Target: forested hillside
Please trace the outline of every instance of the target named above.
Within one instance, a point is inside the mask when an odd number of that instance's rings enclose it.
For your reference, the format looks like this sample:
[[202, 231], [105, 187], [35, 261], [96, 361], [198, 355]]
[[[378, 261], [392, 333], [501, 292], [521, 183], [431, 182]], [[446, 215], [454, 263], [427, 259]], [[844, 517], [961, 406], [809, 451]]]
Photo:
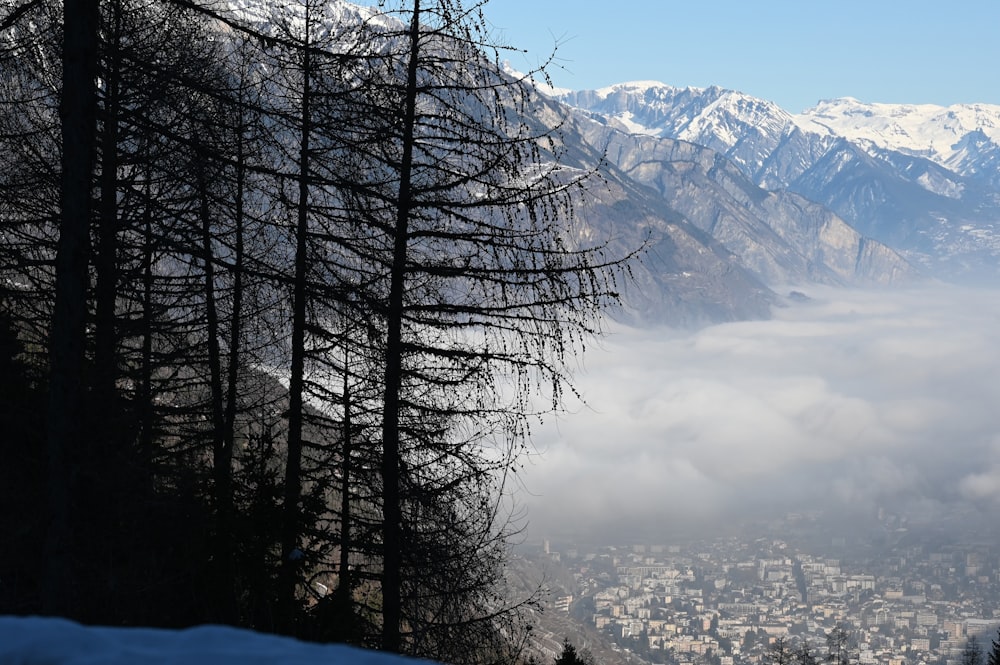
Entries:
[[338, 640], [452, 662], [510, 662], [528, 630], [522, 612], [534, 599], [509, 594], [504, 572], [507, 538], [519, 526], [512, 491], [532, 422], [559, 407], [577, 354], [599, 327], [599, 313], [614, 304], [632, 252], [574, 223], [573, 209], [592, 172], [562, 165], [560, 132], [526, 119], [534, 92], [502, 71], [478, 2], [415, 0], [373, 10], [314, 0], [229, 7], [187, 0], [20, 0], [0, 11], [0, 534], [0, 614], [58, 614], [89, 623], [171, 626], [218, 622], [319, 640]]

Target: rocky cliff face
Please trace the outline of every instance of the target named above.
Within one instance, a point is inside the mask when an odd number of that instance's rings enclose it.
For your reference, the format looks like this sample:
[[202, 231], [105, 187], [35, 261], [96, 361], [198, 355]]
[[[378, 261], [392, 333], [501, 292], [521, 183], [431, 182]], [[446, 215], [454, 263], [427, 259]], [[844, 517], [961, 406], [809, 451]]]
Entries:
[[715, 151], [687, 142], [625, 133], [583, 118], [576, 125], [578, 133], [589, 145], [602, 148], [610, 165], [635, 182], [652, 187], [668, 206], [729, 250], [741, 266], [771, 285], [810, 281], [840, 285], [887, 284], [915, 277], [916, 272], [902, 257], [880, 243], [865, 238], [829, 210], [800, 196], [785, 192], [768, 192], [755, 185], [730, 161]]
[[[533, 112], [534, 118], [547, 126], [562, 125], [562, 164], [576, 173], [591, 172], [578, 194], [574, 213], [581, 236], [611, 238], [611, 251], [619, 255], [638, 249], [639, 253], [631, 268], [631, 278], [621, 284], [624, 306], [616, 315], [632, 323], [665, 323], [677, 326], [692, 327], [718, 322], [769, 317], [771, 306], [779, 300], [758, 274], [746, 267], [740, 259], [720, 241], [670, 204], [656, 189], [640, 182], [604, 157], [602, 148], [587, 139], [588, 133], [606, 131], [595, 123], [567, 116], [567, 109], [550, 101], [540, 101]], [[700, 192], [696, 197], [709, 196], [709, 192]], [[618, 132], [611, 132], [615, 136], [628, 137]]]

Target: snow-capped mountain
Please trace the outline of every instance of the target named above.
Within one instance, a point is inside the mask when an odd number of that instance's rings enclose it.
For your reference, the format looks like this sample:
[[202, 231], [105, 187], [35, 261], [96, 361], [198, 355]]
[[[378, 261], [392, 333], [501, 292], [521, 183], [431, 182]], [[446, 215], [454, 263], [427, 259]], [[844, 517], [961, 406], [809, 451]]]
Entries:
[[868, 142], [880, 148], [920, 157], [925, 157], [962, 175], [970, 175], [961, 165], [967, 155], [966, 144], [971, 140], [992, 142], [994, 146], [1000, 143], [1000, 106], [981, 104], [962, 104], [949, 106], [864, 103], [851, 97], [825, 101], [793, 118], [796, 125], [807, 132], [837, 136], [861, 143]]
[[651, 81], [618, 84], [595, 91], [568, 92], [559, 97], [564, 103], [600, 115], [613, 127], [631, 133], [688, 141], [723, 153], [746, 170], [755, 171], [761, 167], [756, 155], [771, 152], [776, 148], [785, 128], [793, 121], [792, 116], [774, 104], [736, 92], [716, 87], [704, 88], [678, 88]]
[[767, 101], [722, 88], [675, 88], [655, 81], [618, 84], [601, 90], [566, 93], [558, 98], [594, 119], [629, 133], [690, 141], [721, 153], [756, 184], [770, 191], [791, 191], [830, 208], [863, 234], [891, 245], [935, 274], [948, 275], [985, 271], [994, 274], [1000, 259], [1000, 120], [1000, 107], [980, 104], [951, 106], [867, 104], [851, 99], [832, 100], [796, 116]]
[[[725, 152], [740, 153], [739, 146], [756, 146], [755, 155], [767, 155], [776, 149], [782, 138], [801, 130], [812, 141], [828, 147], [839, 137], [875, 151], [882, 149], [928, 159], [962, 176], [975, 174], [979, 156], [1000, 145], [1000, 105], [966, 104], [949, 106], [864, 103], [852, 98], [826, 100], [798, 115], [791, 114], [771, 102], [723, 88], [679, 88], [653, 81], [640, 81], [618, 84], [594, 91], [560, 91], [556, 96], [572, 106], [600, 114], [615, 126], [628, 132], [684, 140]], [[760, 169], [763, 160], [741, 160], [748, 170]]]

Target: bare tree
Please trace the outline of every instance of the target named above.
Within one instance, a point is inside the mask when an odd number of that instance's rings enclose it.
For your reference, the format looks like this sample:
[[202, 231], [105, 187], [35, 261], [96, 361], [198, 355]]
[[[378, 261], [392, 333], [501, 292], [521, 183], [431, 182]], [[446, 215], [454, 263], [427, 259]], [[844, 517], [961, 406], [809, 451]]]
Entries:
[[[157, 546], [152, 530], [127, 529], [80, 555], [96, 559], [109, 549], [148, 554], [141, 564], [107, 556], [115, 565], [94, 576], [95, 608], [116, 588], [116, 606], [142, 610], [130, 577], [147, 565], [152, 580], [183, 579], [200, 610], [177, 606], [175, 617], [206, 609], [212, 619], [307, 635], [342, 639], [454, 662], [490, 662], [521, 629], [520, 610], [529, 599], [508, 597], [503, 574], [507, 540], [517, 529], [510, 493], [532, 423], [556, 409], [572, 385], [571, 366], [612, 302], [626, 260], [574, 225], [573, 198], [590, 174], [562, 165], [558, 120], [529, 84], [504, 74], [478, 1], [415, 0], [377, 9], [350, 9], [311, 0], [280, 8], [266, 25], [241, 25], [247, 18], [184, 0], [72, 0], [64, 5], [65, 44], [53, 47], [65, 60], [59, 124], [52, 102], [36, 104], [24, 118], [52, 131], [48, 142], [65, 147], [60, 169], [39, 154], [0, 186], [14, 213], [1, 220], [18, 242], [2, 251], [5, 274], [30, 273], [40, 294], [37, 322], [52, 316], [52, 334], [34, 336], [51, 354], [49, 539], [46, 578], [52, 610], [67, 609], [71, 507], [81, 487], [70, 482], [70, 457], [89, 449], [77, 444], [84, 396], [95, 406], [90, 424], [112, 436], [92, 436], [115, 464], [85, 467], [85, 478], [110, 470], [84, 505], [115, 504], [117, 512], [101, 516], [103, 533], [180, 505], [189, 519], [169, 526], [190, 541], [189, 555]], [[47, 211], [23, 192], [32, 181], [62, 192], [60, 209]], [[240, 41], [258, 40], [257, 67], [240, 57]], [[30, 132], [30, 123], [0, 113], [3, 126]]]
[[[603, 244], [578, 245], [571, 224], [571, 192], [587, 174], [569, 173], [559, 166], [557, 129], [524, 120], [522, 114], [533, 106], [531, 87], [506, 77], [482, 51], [490, 46], [480, 3], [416, 0], [398, 11], [407, 29], [389, 38], [390, 57], [371, 64], [384, 70], [365, 77], [380, 103], [358, 126], [359, 138], [351, 145], [367, 158], [366, 179], [354, 184], [366, 204], [351, 212], [365, 219], [377, 237], [384, 282], [374, 284], [373, 308], [385, 329], [381, 417], [382, 649], [402, 651], [428, 617], [408, 598], [428, 599], [415, 571], [419, 565], [433, 567], [433, 559], [408, 559], [403, 553], [417, 551], [406, 535], [420, 533], [430, 496], [441, 510], [456, 510], [472, 542], [484, 544], [476, 554], [488, 558], [492, 544], [506, 539], [506, 521], [495, 503], [524, 446], [529, 422], [540, 412], [558, 408], [570, 374], [567, 361], [597, 329], [599, 312], [615, 300], [614, 280], [626, 257], [608, 255]], [[469, 605], [463, 626], [489, 620], [493, 613]], [[542, 392], [547, 400], [541, 408], [533, 396]]]
[[818, 665], [819, 660], [808, 643], [804, 642], [793, 652], [794, 662], [798, 665]]

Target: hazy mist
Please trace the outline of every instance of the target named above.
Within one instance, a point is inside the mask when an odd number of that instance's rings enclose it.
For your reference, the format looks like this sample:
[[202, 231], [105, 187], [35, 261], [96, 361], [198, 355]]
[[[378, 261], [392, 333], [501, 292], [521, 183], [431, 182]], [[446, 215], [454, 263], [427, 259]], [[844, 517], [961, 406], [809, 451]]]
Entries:
[[647, 538], [694, 526], [716, 528], [793, 511], [820, 509], [830, 515], [873, 516], [879, 507], [908, 514], [913, 521], [938, 519], [960, 507], [986, 513], [1000, 502], [1000, 292], [940, 285], [880, 292], [803, 288], [813, 300], [776, 310], [773, 320], [716, 325], [694, 332], [614, 326], [599, 348], [590, 349], [576, 378], [587, 404], [571, 404], [572, 413], [547, 423], [534, 437], [539, 452], [523, 472], [529, 538], [570, 537], [590, 539]]

